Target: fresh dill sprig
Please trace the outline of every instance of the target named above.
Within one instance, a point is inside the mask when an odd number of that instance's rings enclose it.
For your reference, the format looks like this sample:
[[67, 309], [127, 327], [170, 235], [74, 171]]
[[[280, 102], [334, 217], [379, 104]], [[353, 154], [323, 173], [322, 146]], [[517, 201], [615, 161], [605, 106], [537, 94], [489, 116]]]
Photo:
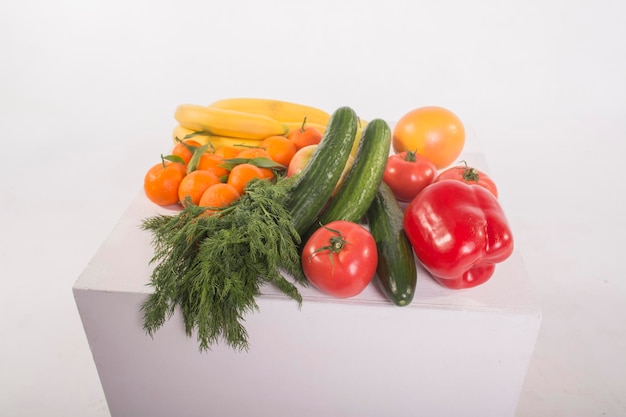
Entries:
[[246, 314], [259, 310], [255, 299], [260, 293], [260, 287], [265, 282], [272, 283], [285, 294], [301, 304], [302, 298], [296, 285], [284, 277], [283, 271], [293, 276], [297, 284], [306, 285], [307, 281], [301, 269], [298, 249], [300, 237], [293, 224], [291, 215], [283, 204], [291, 185], [291, 179], [280, 178], [275, 184], [262, 180], [255, 180], [249, 184], [244, 195], [232, 205], [213, 216], [203, 216], [205, 208], [189, 205], [175, 215], [157, 215], [144, 220], [140, 228], [152, 232], [153, 257], [149, 263], [155, 264], [149, 284], [155, 289], [141, 307], [144, 317], [143, 328], [151, 336], [171, 317], [177, 307], [182, 311], [186, 334], [190, 337], [196, 332], [200, 350], [205, 351], [222, 339], [233, 349], [248, 350], [248, 334], [243, 324]]

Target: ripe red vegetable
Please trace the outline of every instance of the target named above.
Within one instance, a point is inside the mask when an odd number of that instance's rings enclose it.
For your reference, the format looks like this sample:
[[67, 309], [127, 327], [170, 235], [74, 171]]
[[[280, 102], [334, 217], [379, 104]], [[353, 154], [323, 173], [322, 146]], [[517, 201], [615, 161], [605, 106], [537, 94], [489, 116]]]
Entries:
[[308, 280], [321, 291], [333, 296], [341, 298], [347, 298], [359, 294], [371, 281], [375, 274], [378, 261], [378, 255], [375, 240], [368, 230], [356, 223], [340, 220], [328, 223], [315, 231], [308, 240], [303, 249], [301, 257], [303, 271]]
[[468, 166], [466, 162], [463, 160], [464, 166], [457, 166], [449, 168], [443, 171], [435, 178], [434, 182], [438, 182], [451, 179], [461, 181], [471, 185], [476, 185], [484, 187], [496, 197], [498, 197], [498, 191], [495, 182], [485, 173], [473, 167]]
[[423, 189], [434, 181], [436, 175], [437, 169], [431, 161], [420, 155], [412, 151], [405, 151], [389, 156], [382, 180], [390, 187], [397, 200], [405, 202], [409, 202]]
[[426, 270], [443, 286], [453, 289], [471, 288], [484, 283], [494, 274], [496, 264], [505, 260], [512, 254], [514, 245], [513, 237], [505, 215], [496, 197], [484, 188], [458, 181], [449, 180], [430, 184], [407, 206], [403, 221], [405, 230], [417, 257]]

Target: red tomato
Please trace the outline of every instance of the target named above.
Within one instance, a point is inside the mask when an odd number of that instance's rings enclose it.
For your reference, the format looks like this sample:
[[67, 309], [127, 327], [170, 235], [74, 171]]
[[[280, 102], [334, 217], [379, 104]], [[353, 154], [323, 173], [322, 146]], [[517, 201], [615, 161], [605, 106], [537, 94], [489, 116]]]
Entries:
[[378, 261], [378, 255], [375, 240], [369, 231], [357, 223], [339, 220], [331, 222], [315, 231], [304, 246], [302, 254], [302, 266], [306, 277], [312, 284], [323, 292], [339, 298], [347, 298], [359, 294], [371, 281], [375, 274]]
[[441, 172], [435, 179], [435, 182], [439, 182], [445, 180], [457, 180], [469, 184], [481, 186], [485, 188], [489, 191], [497, 198], [498, 196], [498, 192], [497, 187], [493, 180], [485, 173], [473, 167], [469, 167], [465, 161], [462, 162], [466, 165], [453, 167]]
[[419, 155], [412, 151], [400, 152], [389, 157], [383, 177], [383, 181], [388, 184], [395, 196], [400, 201], [409, 202], [423, 189], [434, 181], [436, 175], [437, 169], [433, 163], [426, 158]]

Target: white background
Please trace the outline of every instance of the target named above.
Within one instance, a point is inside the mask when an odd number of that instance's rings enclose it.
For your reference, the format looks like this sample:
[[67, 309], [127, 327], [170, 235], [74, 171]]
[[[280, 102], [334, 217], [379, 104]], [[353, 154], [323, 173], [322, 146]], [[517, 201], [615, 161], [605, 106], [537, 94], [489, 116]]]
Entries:
[[379, 117], [392, 121], [414, 107], [437, 104], [455, 111], [478, 140], [494, 176], [543, 313], [543, 323], [519, 405], [518, 417], [626, 416], [626, 278], [624, 274], [624, 142], [626, 135], [626, 4], [622, 0], [412, 1], [255, 1], [41, 1], [0, 2], [0, 131], [2, 159], [0, 166], [0, 311], [0, 415], [14, 416], [107, 417], [108, 411], [70, 288], [140, 188], [144, 172], [169, 146], [175, 106], [184, 102], [199, 104], [230, 96], [259, 96], [298, 101], [330, 110], [348, 104], [366, 119]]

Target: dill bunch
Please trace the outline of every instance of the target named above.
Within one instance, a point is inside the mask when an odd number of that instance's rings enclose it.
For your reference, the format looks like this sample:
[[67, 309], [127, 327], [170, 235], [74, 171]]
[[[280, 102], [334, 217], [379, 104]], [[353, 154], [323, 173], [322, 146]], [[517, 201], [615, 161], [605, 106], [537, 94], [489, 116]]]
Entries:
[[302, 299], [297, 287], [281, 273], [285, 271], [295, 278], [295, 282], [303, 285], [307, 283], [301, 268], [299, 253], [300, 237], [293, 224], [292, 218], [284, 203], [292, 181], [281, 177], [275, 184], [262, 180], [253, 180], [239, 200], [212, 216], [202, 216], [206, 208], [189, 204], [177, 215], [158, 215], [145, 219], [141, 225], [141, 229], [152, 233], [153, 256], [150, 263], [155, 265], [149, 284], [154, 290], [140, 308], [144, 316], [143, 328], [151, 337], [171, 317], [177, 307], [181, 309], [187, 336], [191, 337], [196, 332], [200, 350], [205, 351], [221, 340], [234, 349], [249, 350], [248, 335], [243, 324], [246, 314], [259, 310], [255, 299], [260, 293], [260, 286], [267, 282], [272, 283], [286, 295], [301, 304]]

